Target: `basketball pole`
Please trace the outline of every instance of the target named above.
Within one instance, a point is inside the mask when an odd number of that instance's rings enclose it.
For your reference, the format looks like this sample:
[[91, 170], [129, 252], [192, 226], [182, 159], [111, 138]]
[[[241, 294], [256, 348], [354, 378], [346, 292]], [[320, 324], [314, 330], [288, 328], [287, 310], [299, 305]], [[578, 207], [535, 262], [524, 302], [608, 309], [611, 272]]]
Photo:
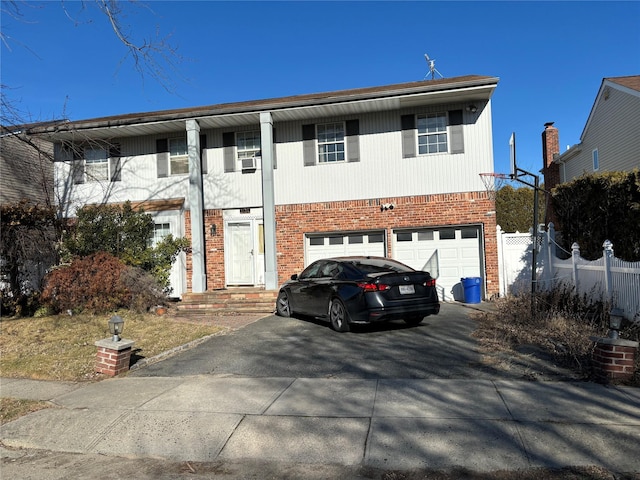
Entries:
[[[515, 132], [513, 132], [509, 142], [510, 147], [511, 179], [524, 184], [534, 189], [533, 223], [532, 236], [532, 261], [531, 284], [531, 313], [535, 318], [535, 296], [537, 289], [537, 260], [538, 238], [538, 194], [540, 189], [539, 184], [539, 176], [518, 167], [516, 160], [516, 149]], [[533, 178], [533, 183], [523, 180], [521, 176], [529, 176]]]

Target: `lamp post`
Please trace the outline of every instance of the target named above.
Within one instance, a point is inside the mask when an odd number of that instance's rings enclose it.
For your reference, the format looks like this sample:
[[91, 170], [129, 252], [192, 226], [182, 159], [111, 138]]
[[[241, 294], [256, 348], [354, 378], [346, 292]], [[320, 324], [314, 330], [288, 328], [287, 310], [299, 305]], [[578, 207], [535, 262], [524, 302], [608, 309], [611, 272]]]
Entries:
[[610, 315], [609, 328], [610, 326], [609, 338], [615, 339], [619, 338], [619, 331], [621, 328], [623, 317], [623, 312], [620, 308], [615, 308], [611, 310]]
[[123, 330], [124, 321], [119, 315], [113, 315], [108, 322], [109, 330], [112, 335], [112, 342], [120, 342], [120, 335]]

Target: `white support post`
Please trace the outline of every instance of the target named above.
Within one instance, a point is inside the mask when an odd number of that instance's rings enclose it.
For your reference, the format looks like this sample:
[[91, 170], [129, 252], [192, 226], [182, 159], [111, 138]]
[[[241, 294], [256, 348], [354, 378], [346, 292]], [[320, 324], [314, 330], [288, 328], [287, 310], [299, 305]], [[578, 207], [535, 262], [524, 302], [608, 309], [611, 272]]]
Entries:
[[573, 281], [576, 293], [579, 293], [578, 274], [578, 260], [580, 256], [580, 249], [578, 244], [574, 242], [572, 245], [572, 261]]
[[262, 176], [263, 212], [264, 231], [265, 285], [265, 290], [274, 290], [278, 288], [277, 262], [276, 235], [275, 203], [273, 157], [274, 159], [273, 128], [272, 116], [270, 112], [260, 112], [261, 134]]
[[614, 255], [613, 246], [612, 241], [606, 240], [603, 244], [603, 253], [604, 273], [605, 289], [607, 298], [612, 305], [613, 303], [613, 291], [611, 269], [611, 260]]
[[203, 191], [202, 172], [200, 154], [200, 126], [196, 120], [187, 120], [186, 124], [189, 174], [189, 192], [188, 196], [191, 221], [191, 244], [192, 266], [192, 293], [201, 293], [206, 291], [205, 239], [204, 233], [203, 204]]

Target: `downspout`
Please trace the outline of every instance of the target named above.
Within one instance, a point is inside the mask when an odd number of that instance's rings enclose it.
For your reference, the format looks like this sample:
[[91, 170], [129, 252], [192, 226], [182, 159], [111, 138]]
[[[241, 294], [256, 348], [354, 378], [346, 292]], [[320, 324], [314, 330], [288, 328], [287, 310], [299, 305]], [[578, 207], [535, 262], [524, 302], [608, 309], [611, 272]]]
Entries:
[[187, 142], [189, 170], [189, 190], [188, 194], [191, 223], [192, 287], [191, 289], [192, 293], [201, 293], [206, 291], [205, 241], [204, 231], [203, 204], [203, 190], [202, 173], [200, 153], [200, 126], [196, 120], [191, 119], [186, 121]]
[[273, 124], [272, 117], [270, 112], [260, 112], [261, 134], [262, 176], [263, 214], [264, 229], [265, 287], [266, 290], [274, 290], [278, 288], [277, 262], [276, 239], [276, 229], [275, 208], [273, 154], [274, 150], [273, 137]]

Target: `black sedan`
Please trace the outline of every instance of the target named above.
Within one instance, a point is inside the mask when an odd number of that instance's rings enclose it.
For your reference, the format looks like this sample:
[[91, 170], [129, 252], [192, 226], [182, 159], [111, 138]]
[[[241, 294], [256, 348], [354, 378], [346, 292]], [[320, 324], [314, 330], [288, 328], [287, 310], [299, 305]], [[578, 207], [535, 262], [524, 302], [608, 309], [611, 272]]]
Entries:
[[351, 324], [366, 324], [383, 321], [402, 319], [410, 325], [419, 325], [426, 316], [439, 313], [440, 306], [435, 286], [435, 281], [428, 272], [418, 271], [392, 259], [376, 257], [339, 257], [319, 260], [311, 264], [299, 275], [295, 274], [280, 289], [276, 304], [276, 311], [279, 316], [288, 317], [295, 314], [311, 316], [329, 321], [333, 329], [339, 332], [349, 331]]

